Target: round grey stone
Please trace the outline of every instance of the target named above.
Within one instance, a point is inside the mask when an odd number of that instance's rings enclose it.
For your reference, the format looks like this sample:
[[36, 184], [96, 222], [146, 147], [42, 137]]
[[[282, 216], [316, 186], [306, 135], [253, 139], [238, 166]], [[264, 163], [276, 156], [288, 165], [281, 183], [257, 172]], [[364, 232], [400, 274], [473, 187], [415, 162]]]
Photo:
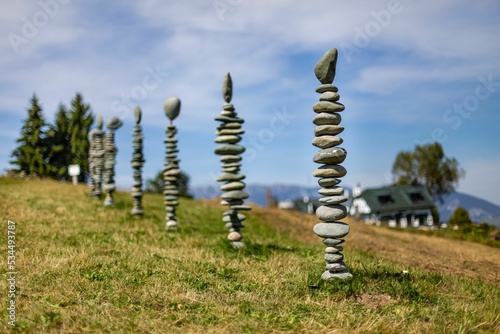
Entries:
[[246, 205], [231, 205], [230, 208], [234, 210], [246, 211], [251, 210], [251, 207]]
[[317, 87], [315, 91], [318, 93], [323, 93], [327, 91], [338, 92], [338, 88], [330, 83], [326, 83], [328, 84], [323, 84]]
[[344, 194], [344, 190], [342, 187], [338, 186], [334, 186], [334, 187], [323, 188], [318, 191], [319, 194], [325, 196], [333, 196], [342, 195]]
[[322, 178], [318, 180], [318, 184], [323, 187], [332, 187], [340, 183], [341, 183], [341, 181], [340, 179], [332, 178]]
[[343, 139], [339, 137], [330, 135], [322, 135], [313, 139], [312, 144], [313, 145], [317, 147], [325, 149], [328, 148], [332, 147], [337, 146], [343, 143]]
[[340, 99], [340, 95], [338, 93], [330, 91], [328, 91], [323, 93], [322, 93], [319, 100], [322, 101], [326, 101], [335, 102], [339, 100]]
[[346, 217], [347, 215], [347, 210], [345, 206], [332, 204], [333, 205], [323, 205], [317, 208], [316, 211], [316, 215], [320, 220], [327, 221], [334, 221], [339, 220]]
[[245, 192], [240, 190], [236, 190], [232, 191], [226, 192], [221, 195], [221, 198], [226, 200], [231, 199], [244, 199], [248, 198], [249, 195]]
[[237, 155], [222, 155], [220, 159], [221, 162], [226, 163], [237, 162], [242, 160], [242, 157]]
[[345, 160], [347, 153], [345, 149], [338, 147], [334, 147], [330, 148], [324, 149], [316, 153], [314, 157], [313, 156], [313, 161], [317, 163], [328, 164], [339, 164], [343, 162]]
[[237, 145], [229, 144], [223, 144], [225, 145], [220, 145], [215, 148], [215, 153], [219, 155], [231, 155], [240, 154], [244, 152], [245, 152], [245, 147]]
[[345, 106], [342, 104], [337, 102], [321, 101], [316, 103], [313, 106], [313, 110], [317, 113], [326, 112], [328, 113], [341, 112], [345, 110]]
[[340, 262], [342, 261], [344, 257], [343, 254], [339, 253], [325, 253], [324, 258], [328, 263], [336, 262]]
[[225, 143], [234, 144], [239, 142], [240, 140], [241, 142], [241, 137], [236, 135], [224, 135], [216, 137], [215, 142], [218, 143]]
[[344, 262], [336, 262], [332, 263], [327, 263], [325, 268], [331, 272], [338, 272], [346, 270], [346, 266]]
[[347, 270], [339, 272], [334, 272], [326, 271], [322, 274], [321, 278], [324, 280], [335, 279], [349, 279], [353, 277], [351, 273]]
[[222, 173], [217, 179], [216, 181], [220, 182], [227, 181], [237, 181], [241, 180], [245, 178], [245, 175], [240, 174]]
[[[313, 231], [320, 237], [332, 239], [338, 239], [343, 237], [348, 234], [350, 229], [348, 224], [340, 222], [320, 222], [313, 227]], [[328, 241], [331, 242], [333, 241]]]
[[323, 84], [331, 84], [334, 79], [336, 71], [336, 65], [338, 54], [336, 47], [328, 50], [317, 63], [314, 69], [314, 72], [318, 80]]
[[325, 204], [339, 204], [344, 202], [348, 200], [349, 199], [345, 196], [327, 196], [329, 197], [324, 197], [319, 199], [319, 202]]
[[166, 116], [172, 121], [179, 115], [181, 104], [181, 102], [179, 98], [174, 96], [175, 97], [170, 97], [165, 101], [164, 106], [164, 111]]
[[338, 245], [344, 242], [344, 240], [342, 239], [331, 238], [327, 238], [323, 240], [323, 242], [327, 247], [334, 246]]
[[235, 117], [219, 116], [215, 118], [216, 121], [220, 121], [226, 123], [236, 122], [239, 123], [244, 123], [244, 120], [240, 118]]
[[223, 191], [240, 190], [245, 188], [245, 183], [243, 182], [235, 181], [224, 184], [219, 188]]
[[223, 129], [216, 132], [217, 137], [218, 136], [233, 135], [240, 135], [245, 133], [245, 131], [240, 129]]
[[236, 217], [233, 215], [229, 215], [223, 216], [222, 222], [240, 222], [246, 220], [246, 216], [242, 214], [237, 214]]
[[330, 135], [336, 135], [340, 133], [344, 130], [344, 126], [334, 125], [320, 125], [315, 128], [314, 132], [315, 136]]
[[343, 166], [339, 165], [325, 165], [318, 168], [313, 172], [313, 176], [317, 177], [328, 178], [336, 178], [345, 176], [347, 173], [346, 169]]

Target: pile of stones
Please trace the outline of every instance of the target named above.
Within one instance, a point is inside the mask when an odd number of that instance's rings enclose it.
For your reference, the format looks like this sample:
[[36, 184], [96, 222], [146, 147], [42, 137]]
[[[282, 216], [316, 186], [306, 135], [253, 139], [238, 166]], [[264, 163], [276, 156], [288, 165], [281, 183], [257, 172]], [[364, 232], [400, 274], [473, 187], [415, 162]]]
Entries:
[[177, 132], [177, 128], [173, 125], [173, 121], [179, 114], [181, 105], [181, 101], [176, 97], [170, 97], [165, 101], [164, 108], [165, 114], [170, 121], [170, 123], [166, 129], [166, 138], [164, 141], [166, 145], [166, 157], [163, 171], [164, 183], [164, 200], [166, 211], [166, 229], [174, 231], [177, 230], [178, 224], [176, 218], [176, 208], [179, 204], [179, 182], [180, 170], [179, 163], [180, 161], [177, 156], [178, 151], [177, 146], [178, 139], [174, 138]]
[[322, 165], [313, 172], [313, 176], [320, 178], [317, 183], [323, 188], [318, 191], [323, 197], [319, 200], [322, 204], [316, 211], [316, 216], [322, 221], [314, 226], [313, 230], [320, 237], [325, 238], [323, 242], [326, 246], [324, 258], [327, 263], [326, 270], [322, 275], [323, 280], [334, 278], [346, 279], [352, 277], [343, 260], [342, 248], [343, 239], [349, 232], [349, 225], [338, 220], [347, 217], [347, 208], [340, 203], [347, 201], [343, 188], [337, 185], [341, 182], [340, 178], [346, 175], [347, 171], [341, 164], [346, 158], [347, 151], [337, 146], [344, 142], [338, 135], [345, 129], [340, 125], [341, 119], [340, 113], [345, 109], [344, 105], [338, 103], [339, 99], [338, 88], [332, 85], [336, 72], [337, 50], [331, 49], [325, 53], [316, 65], [314, 72], [321, 84], [315, 91], [320, 94], [319, 102], [313, 105], [313, 109], [317, 114], [313, 121], [316, 126], [314, 133], [316, 138], [312, 141], [313, 145], [321, 149], [315, 154], [313, 161]]
[[102, 195], [102, 186], [104, 163], [104, 146], [103, 141], [104, 133], [102, 130], [103, 121], [101, 115], [97, 119], [97, 128], [93, 129], [88, 133], [89, 149], [89, 163], [90, 185], [91, 188], [90, 195], [95, 198], [100, 198]]
[[141, 108], [137, 106], [134, 111], [135, 119], [135, 125], [132, 132], [133, 140], [132, 144], [133, 148], [133, 153], [132, 157], [131, 166], [134, 170], [133, 175], [134, 180], [131, 191], [131, 195], [133, 199], [133, 207], [130, 214], [140, 216], [144, 214], [142, 206], [142, 198], [143, 194], [142, 189], [142, 167], [145, 162], [143, 154], [143, 139], [142, 130], [140, 125], [142, 114]]
[[223, 213], [223, 221], [229, 232], [228, 238], [236, 248], [243, 248], [245, 244], [241, 241], [243, 237], [240, 230], [244, 227], [243, 222], [246, 218], [244, 215], [237, 212], [252, 209], [244, 203], [244, 199], [248, 198], [248, 194], [244, 191], [245, 183], [241, 181], [246, 177], [240, 171], [242, 157], [240, 155], [245, 151], [245, 147], [236, 144], [242, 140], [241, 135], [245, 132], [240, 128], [244, 120], [238, 117], [233, 104], [230, 103], [232, 98], [232, 79], [228, 72], [224, 79], [222, 90], [225, 102], [223, 110], [215, 120], [222, 123], [217, 129], [215, 142], [219, 144], [214, 150], [216, 154], [221, 156], [220, 158], [222, 169], [222, 173], [216, 181], [225, 183], [219, 187], [223, 193], [221, 196], [222, 200], [221, 204], [228, 206], [228, 210]]
[[104, 184], [103, 188], [106, 195], [103, 206], [112, 206], [115, 204], [113, 194], [116, 188], [114, 180], [115, 170], [116, 157], [118, 150], [116, 147], [114, 139], [114, 132], [118, 129], [123, 125], [122, 121], [115, 116], [108, 121], [107, 126], [108, 130], [105, 137], [104, 148], [104, 174], [103, 176]]

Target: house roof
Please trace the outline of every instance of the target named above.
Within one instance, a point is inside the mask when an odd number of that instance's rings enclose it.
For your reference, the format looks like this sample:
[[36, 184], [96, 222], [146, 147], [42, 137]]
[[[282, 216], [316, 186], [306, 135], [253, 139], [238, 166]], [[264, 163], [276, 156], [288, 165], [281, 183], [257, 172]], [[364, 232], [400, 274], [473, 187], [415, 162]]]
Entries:
[[378, 188], [367, 188], [362, 191], [359, 197], [362, 197], [370, 208], [373, 213], [389, 213], [405, 211], [426, 210], [431, 208], [435, 205], [427, 191], [419, 187], [408, 185], [395, 185], [393, 186]]

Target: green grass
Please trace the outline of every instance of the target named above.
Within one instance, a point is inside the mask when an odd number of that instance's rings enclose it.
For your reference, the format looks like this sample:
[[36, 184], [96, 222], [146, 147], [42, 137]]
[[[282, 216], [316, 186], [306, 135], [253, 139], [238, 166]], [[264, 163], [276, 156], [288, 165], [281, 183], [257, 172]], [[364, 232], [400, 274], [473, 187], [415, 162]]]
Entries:
[[116, 192], [116, 208], [102, 208], [102, 202], [87, 197], [87, 187], [47, 181], [25, 181], [0, 178], [0, 216], [3, 228], [0, 232], [0, 253], [6, 259], [1, 261], [0, 274], [6, 277], [7, 237], [7, 220], [16, 221], [17, 319], [16, 328], [7, 325], [7, 282], [2, 279], [3, 303], [0, 313], [0, 330], [24, 333], [42, 332], [65, 333], [436, 333], [500, 333], [500, 287], [477, 280], [415, 269], [405, 273], [403, 265], [379, 259], [375, 255], [346, 249], [344, 255], [355, 278], [345, 281], [321, 281], [320, 276], [324, 267], [322, 242], [306, 243], [298, 236], [278, 233], [263, 215], [249, 213], [243, 232], [247, 248], [239, 250], [233, 249], [226, 239], [227, 233], [221, 220], [223, 208], [215, 204], [183, 199], [178, 209], [179, 231], [175, 233], [164, 231], [165, 213], [161, 196], [146, 194], [144, 200], [145, 216], [139, 219], [129, 215], [132, 201], [128, 193]]

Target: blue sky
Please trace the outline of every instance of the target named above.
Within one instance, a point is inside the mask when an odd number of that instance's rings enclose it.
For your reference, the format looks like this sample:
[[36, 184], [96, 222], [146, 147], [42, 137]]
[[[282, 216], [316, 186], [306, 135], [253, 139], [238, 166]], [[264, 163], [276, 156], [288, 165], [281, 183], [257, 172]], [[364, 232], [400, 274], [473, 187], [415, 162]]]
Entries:
[[223, 105], [221, 86], [225, 73], [230, 72], [233, 79], [233, 102], [240, 117], [244, 118], [246, 152], [242, 169], [248, 183], [289, 183], [312, 186], [317, 184], [311, 173], [318, 166], [311, 160], [317, 149], [311, 145], [314, 127], [312, 106], [320, 97], [314, 90], [319, 84], [313, 73], [314, 65], [329, 48], [336, 47], [339, 51], [335, 81], [346, 109], [342, 114], [344, 147], [348, 153], [344, 166], [349, 171], [342, 183], [351, 187], [360, 182], [365, 188], [391, 183], [390, 169], [398, 152], [437, 140], [442, 144], [447, 155], [456, 158], [467, 173], [457, 189], [500, 205], [500, 37], [500, 4], [494, 0], [475, 2], [459, 0], [425, 1], [316, 1], [252, 0], [163, 1], [157, 0], [129, 1], [73, 1], [67, 0], [11, 1], [1, 0], [0, 25], [0, 114], [2, 118], [0, 136], [0, 171], [11, 167], [8, 163], [32, 94], [36, 93], [43, 107], [47, 121], [52, 122], [59, 103], [67, 103], [80, 91], [96, 113], [107, 120], [116, 115], [125, 122], [117, 132], [117, 187], [127, 189], [133, 181], [130, 165], [134, 105], [140, 105], [143, 111], [143, 130], [145, 134], [145, 177], [151, 177], [163, 167], [165, 128], [168, 122], [163, 112], [163, 101], [174, 94], [182, 100], [181, 113], [177, 121], [181, 168], [191, 176], [193, 186], [215, 184], [221, 166], [213, 151], [217, 116]]

